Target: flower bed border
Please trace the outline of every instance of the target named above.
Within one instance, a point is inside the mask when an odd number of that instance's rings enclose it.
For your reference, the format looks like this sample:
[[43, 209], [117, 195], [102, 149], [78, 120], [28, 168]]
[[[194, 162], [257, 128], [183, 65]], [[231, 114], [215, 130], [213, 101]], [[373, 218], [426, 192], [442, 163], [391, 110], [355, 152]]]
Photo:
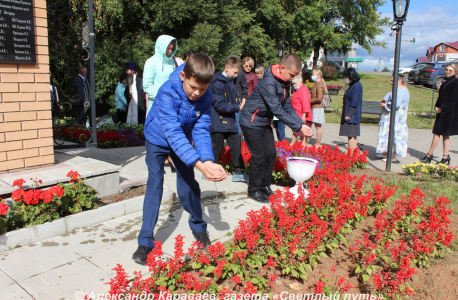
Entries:
[[[0, 236], [0, 252], [6, 251], [14, 248], [18, 246], [22, 246], [45, 239], [71, 232], [76, 228], [81, 228], [103, 222], [108, 220], [137, 212], [143, 210], [143, 202], [144, 196], [139, 196], [134, 198], [111, 204], [95, 209], [64, 217], [54, 221], [35, 226], [20, 229], [8, 232]], [[162, 203], [167, 203], [173, 201], [173, 192], [168, 188], [164, 188], [164, 192], [162, 198]]]

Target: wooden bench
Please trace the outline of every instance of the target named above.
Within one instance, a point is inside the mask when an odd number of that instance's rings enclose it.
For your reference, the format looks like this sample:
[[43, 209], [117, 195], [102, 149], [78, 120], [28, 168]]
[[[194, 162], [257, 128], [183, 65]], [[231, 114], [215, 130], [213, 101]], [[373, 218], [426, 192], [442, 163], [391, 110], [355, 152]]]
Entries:
[[381, 111], [381, 103], [378, 101], [362, 101], [362, 106], [361, 113], [364, 114], [373, 114], [380, 115]]

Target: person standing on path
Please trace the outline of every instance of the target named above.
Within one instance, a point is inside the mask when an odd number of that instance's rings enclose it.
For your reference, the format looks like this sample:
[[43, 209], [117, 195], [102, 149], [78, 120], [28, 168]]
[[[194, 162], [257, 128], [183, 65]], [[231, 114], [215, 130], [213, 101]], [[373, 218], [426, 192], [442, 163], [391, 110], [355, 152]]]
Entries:
[[[248, 97], [248, 91], [247, 78], [244, 70], [242, 70], [237, 74], [236, 81], [236, 95], [238, 99], [239, 102], [246, 102], [246, 101]], [[240, 124], [240, 120], [241, 112], [237, 112], [239, 113], [236, 113], [236, 119], [238, 131], [239, 135], [242, 136], [242, 132]]]
[[120, 77], [118, 84], [115, 91], [115, 102], [117, 113], [117, 123], [119, 123], [123, 124], [126, 122], [127, 100], [125, 97], [126, 83], [126, 79], [128, 75], [129, 74], [123, 73]]
[[348, 149], [354, 150], [357, 146], [357, 138], [360, 134], [360, 123], [363, 91], [363, 87], [360, 81], [360, 77], [354, 68], [347, 68], [343, 73], [346, 83], [349, 87], [346, 92], [343, 98], [344, 98], [341, 123], [339, 136], [344, 136], [348, 137]]
[[247, 99], [250, 97], [259, 80], [257, 76], [252, 70], [254, 67], [254, 60], [250, 57], [245, 57], [242, 61], [242, 66], [245, 73], [246, 78], [247, 82]]
[[[198, 183], [195, 179], [194, 168], [202, 172], [209, 181], [220, 181], [225, 179], [226, 174], [221, 165], [214, 163], [210, 131], [211, 120], [210, 119], [212, 94], [207, 89], [214, 76], [214, 64], [209, 56], [201, 54], [195, 54], [184, 64], [179, 67], [171, 74], [170, 79], [159, 89], [156, 99], [146, 120], [144, 129], [145, 137], [146, 155], [145, 160], [148, 167], [148, 177], [143, 208], [142, 226], [138, 236], [138, 247], [132, 258], [139, 264], [146, 264], [147, 257], [155, 246], [154, 229], [157, 222], [163, 192], [164, 174], [164, 159], [168, 154], [173, 158], [177, 173], [177, 189], [178, 197], [185, 211], [190, 214], [189, 225], [196, 240], [202, 244], [204, 249], [211, 244], [207, 231], [207, 224], [203, 218], [201, 202], [201, 191]], [[194, 148], [190, 143], [194, 140]]]
[[314, 69], [312, 73], [311, 79], [315, 82], [315, 84], [311, 92], [310, 100], [312, 111], [313, 119], [313, 123], [316, 129], [316, 146], [319, 147], [321, 146], [321, 141], [323, 132], [322, 131], [322, 126], [325, 122], [324, 108], [321, 104], [324, 96], [327, 91], [326, 84], [323, 78], [321, 69]]
[[175, 55], [178, 49], [176, 38], [166, 35], [162, 35], [158, 37], [155, 46], [155, 54], [147, 60], [144, 67], [143, 80], [144, 89], [148, 97], [148, 105], [146, 114], [148, 114], [152, 106], [159, 88], [168, 80], [171, 73], [175, 70], [176, 66], [173, 56]]
[[[307, 126], [311, 127], [313, 119], [310, 101], [310, 91], [303, 83], [302, 75], [298, 75], [292, 80], [294, 93], [291, 98], [291, 103], [294, 109], [298, 115]], [[307, 142], [307, 138], [300, 132], [293, 131], [293, 137], [291, 142], [291, 146], [295, 144], [299, 136], [302, 142], [302, 146], [306, 146]]]
[[[398, 86], [395, 114], [395, 134], [394, 138], [395, 150], [392, 155], [392, 162], [397, 162], [396, 156], [401, 157], [405, 157], [407, 152], [408, 129], [407, 124], [407, 115], [410, 95], [406, 85], [405, 80], [403, 75], [398, 75]], [[378, 158], [382, 158], [385, 162], [387, 158], [388, 140], [389, 136], [390, 118], [391, 112], [393, 112], [392, 107], [392, 92], [388, 92], [381, 103], [381, 110], [379, 126], [378, 139], [376, 154]], [[393, 77], [391, 80], [391, 87], [393, 87]]]
[[[76, 109], [76, 119], [77, 125], [85, 125], [90, 111], [90, 106], [85, 110], [85, 103], [89, 101], [89, 84], [87, 78], [87, 67], [80, 67], [78, 75], [74, 78], [73, 85], [74, 93], [78, 100], [74, 105]], [[90, 118], [90, 122], [92, 122], [92, 118]]]
[[433, 152], [440, 140], [441, 135], [443, 139], [443, 155], [441, 160], [439, 163], [450, 165], [451, 158], [449, 154], [450, 142], [449, 136], [458, 135], [458, 80], [456, 76], [458, 73], [458, 64], [448, 64], [445, 69], [445, 78], [439, 90], [439, 96], [435, 105], [435, 109], [437, 113], [432, 133], [433, 133], [433, 139], [429, 150], [425, 157], [420, 161], [426, 163], [430, 163], [433, 158]]
[[280, 64], [270, 65], [265, 72], [264, 77], [258, 84], [250, 98], [246, 103], [242, 111], [240, 122], [248, 148], [252, 155], [248, 192], [249, 197], [261, 203], [268, 203], [268, 197], [273, 194], [271, 187], [271, 177], [276, 158], [276, 149], [271, 124], [273, 116], [276, 116], [293, 130], [299, 131], [306, 136], [314, 135], [309, 126], [305, 125], [291, 105], [289, 90], [291, 80], [300, 73], [302, 66], [300, 58], [294, 54], [289, 54], [281, 59]]
[[[133, 76], [132, 93], [131, 105], [129, 107], [127, 118], [127, 123], [138, 124], [144, 124], [146, 115], [147, 99], [143, 87], [143, 82], [141, 77], [135, 71], [135, 64], [129, 61], [126, 65], [126, 73]], [[129, 108], [132, 107], [132, 109]]]

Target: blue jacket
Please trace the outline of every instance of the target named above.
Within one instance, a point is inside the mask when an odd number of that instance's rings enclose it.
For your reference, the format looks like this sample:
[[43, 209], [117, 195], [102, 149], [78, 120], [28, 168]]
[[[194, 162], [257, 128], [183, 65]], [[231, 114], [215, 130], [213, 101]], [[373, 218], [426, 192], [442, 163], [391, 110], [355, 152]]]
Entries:
[[[362, 101], [363, 93], [363, 85], [358, 81], [351, 84], [350, 88], [346, 92], [344, 98], [344, 111], [342, 114], [342, 124], [360, 124], [361, 114]], [[355, 111], [351, 117], [349, 121], [345, 121], [345, 117], [350, 107], [355, 107]]]
[[270, 65], [265, 72], [263, 77], [256, 86], [253, 92], [245, 104], [240, 117], [240, 124], [247, 127], [257, 129], [264, 128], [270, 124], [274, 116], [295, 131], [299, 131], [304, 123], [292, 107], [289, 90], [290, 88], [290, 83], [283, 80], [279, 75], [277, 70], [280, 65]]
[[116, 109], [119, 110], [127, 111], [127, 101], [124, 94], [126, 88], [122, 83], [118, 82], [115, 93], [115, 101]]
[[[170, 76], [169, 80], [162, 85], [157, 94], [154, 102], [145, 122], [144, 134], [148, 142], [161, 147], [172, 149], [183, 162], [188, 166], [193, 166], [199, 160], [203, 162], [208, 161], [214, 161], [211, 138], [209, 129], [211, 124], [210, 118], [212, 93], [208, 90], [198, 99], [192, 101], [188, 99], [183, 89], [183, 84], [179, 76], [180, 70], [181, 72], [186, 64], [181, 64]], [[191, 140], [194, 140], [194, 149], [191, 144]]]
[[210, 132], [228, 132], [237, 133], [238, 131], [236, 121], [235, 113], [240, 111], [240, 103], [236, 96], [236, 82], [235, 78], [229, 78], [223, 75], [222, 72], [218, 72], [214, 77], [209, 87], [209, 89], [213, 95], [212, 101], [211, 118], [211, 123]]

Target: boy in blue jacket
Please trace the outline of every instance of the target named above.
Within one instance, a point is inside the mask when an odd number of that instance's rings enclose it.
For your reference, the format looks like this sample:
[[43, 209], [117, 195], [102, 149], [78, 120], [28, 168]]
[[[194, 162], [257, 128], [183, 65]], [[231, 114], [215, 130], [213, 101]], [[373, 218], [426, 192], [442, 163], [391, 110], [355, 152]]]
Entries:
[[216, 162], [219, 162], [224, 146], [224, 140], [226, 140], [229, 146], [233, 163], [233, 177], [232, 181], [237, 182], [248, 182], [249, 176], [242, 171], [245, 167], [241, 152], [241, 138], [238, 132], [238, 128], [236, 120], [236, 114], [242, 110], [246, 100], [244, 98], [241, 103], [237, 96], [236, 83], [235, 79], [238, 73], [241, 69], [241, 62], [236, 56], [229, 56], [226, 61], [224, 71], [218, 72], [214, 77], [209, 87], [213, 95], [212, 101], [211, 118], [211, 125], [210, 129], [213, 146], [213, 154]]
[[260, 80], [247, 102], [241, 114], [240, 123], [248, 147], [252, 155], [250, 166], [250, 177], [248, 191], [248, 196], [256, 201], [267, 203], [269, 196], [273, 194], [270, 186], [272, 173], [276, 158], [276, 148], [271, 125], [274, 116], [295, 131], [299, 131], [305, 136], [312, 136], [313, 132], [309, 126], [305, 125], [292, 106], [289, 91], [291, 80], [301, 72], [302, 64], [298, 56], [294, 54], [289, 54], [282, 58], [280, 64], [270, 65], [265, 72], [262, 80]]
[[[138, 238], [138, 248], [132, 257], [137, 263], [145, 264], [148, 255], [154, 247], [154, 237], [153, 233], [157, 220], [163, 191], [164, 163], [166, 156], [170, 155], [176, 168], [177, 176], [177, 193], [185, 211], [190, 213], [189, 225], [196, 240], [202, 243], [205, 249], [210, 243], [207, 231], [207, 223], [202, 219], [201, 194], [200, 187], [194, 177], [194, 166], [205, 175], [207, 180], [214, 181], [224, 180], [226, 176], [223, 168], [214, 162], [209, 128], [211, 124], [210, 117], [212, 93], [206, 90], [214, 75], [214, 64], [209, 56], [201, 54], [195, 54], [190, 57], [186, 63], [177, 68], [159, 90], [145, 123], [146, 163], [148, 167], [148, 178], [143, 209], [143, 222]], [[193, 139], [195, 148], [190, 144]]]

